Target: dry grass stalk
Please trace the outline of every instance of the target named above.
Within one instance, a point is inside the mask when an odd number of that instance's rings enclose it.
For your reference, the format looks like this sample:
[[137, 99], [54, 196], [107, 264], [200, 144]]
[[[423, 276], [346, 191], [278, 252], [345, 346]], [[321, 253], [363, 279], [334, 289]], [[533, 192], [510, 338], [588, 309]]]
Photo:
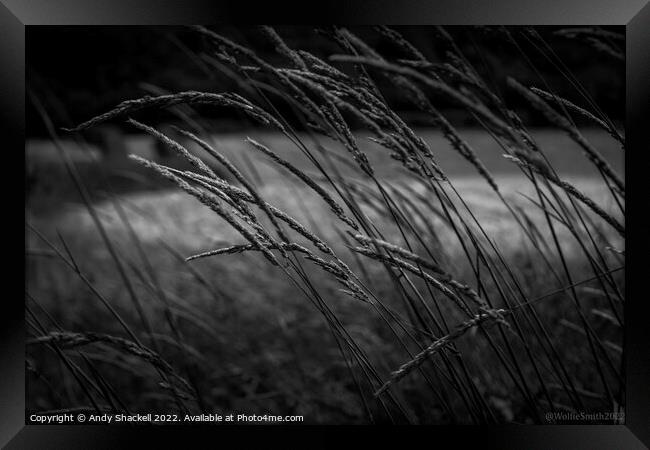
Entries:
[[488, 307], [486, 301], [479, 296], [471, 287], [454, 279], [451, 274], [444, 270], [441, 266], [423, 258], [405, 249], [382, 240], [361, 235], [356, 235], [355, 238], [366, 245], [372, 243], [381, 247], [389, 251], [397, 254], [404, 258], [412, 261], [436, 273], [444, 283], [464, 293], [478, 305], [481, 307]]
[[513, 79], [508, 77], [508, 84], [515, 90], [530, 102], [532, 106], [542, 112], [548, 120], [563, 130], [578, 143], [583, 150], [588, 159], [609, 178], [614, 182], [617, 188], [624, 192], [626, 187], [619, 175], [615, 173], [609, 164], [602, 156], [582, 135], [566, 118], [558, 113], [545, 102], [542, 98]]
[[262, 109], [254, 105], [239, 95], [230, 93], [219, 94], [193, 91], [187, 91], [178, 93], [153, 97], [148, 95], [138, 99], [124, 101], [108, 112], [92, 118], [71, 129], [64, 129], [68, 131], [82, 131], [107, 121], [149, 108], [164, 108], [185, 103], [189, 105], [204, 104], [225, 107], [233, 107], [243, 112], [260, 123], [273, 126], [282, 131], [284, 130], [284, 126], [272, 116]]
[[503, 314], [507, 312], [504, 310], [493, 310], [478, 314], [471, 319], [457, 326], [454, 331], [436, 340], [432, 343], [424, 350], [419, 353], [412, 359], [398, 368], [397, 370], [391, 373], [391, 378], [387, 381], [375, 392], [375, 396], [379, 396], [393, 385], [422, 364], [428, 359], [440, 351], [473, 328], [488, 321], [500, 322], [503, 321]]
[[613, 227], [621, 236], [625, 237], [625, 227], [616, 219], [606, 212], [591, 199], [584, 194], [571, 184], [561, 179], [556, 175], [548, 170], [547, 166], [540, 164], [538, 160], [529, 157], [524, 153], [518, 153], [518, 157], [508, 155], [504, 155], [505, 158], [509, 159], [523, 167], [530, 168], [547, 179], [554, 184], [590, 208], [595, 213]]
[[577, 113], [598, 125], [610, 134], [610, 135], [624, 146], [625, 142], [624, 138], [618, 130], [614, 128], [585, 109], [567, 100], [556, 95], [535, 87], [530, 87], [531, 91], [548, 101], [551, 101], [557, 104]]
[[[206, 142], [190, 132], [182, 130], [177, 130], [183, 135], [189, 138], [197, 144], [228, 169], [234, 176], [248, 191], [254, 199], [256, 204], [264, 211], [277, 231], [280, 237], [284, 242], [288, 242], [289, 240], [266, 203], [257, 191], [240, 172], [228, 159]], [[281, 247], [281, 252], [285, 258], [286, 254]]]
[[193, 392], [193, 390], [188, 384], [160, 355], [146, 347], [123, 338], [94, 332], [77, 333], [64, 331], [64, 332], [57, 331], [33, 338], [27, 341], [28, 345], [55, 343], [60, 348], [72, 349], [95, 343], [99, 343], [107, 345], [121, 352], [132, 355], [144, 360], [173, 378], [182, 385], [186, 392]]
[[358, 226], [353, 220], [346, 216], [342, 207], [319, 185], [310, 177], [287, 161], [281, 158], [267, 147], [260, 143], [248, 137], [247, 141], [253, 145], [258, 150], [270, 157], [272, 160], [286, 168], [293, 174], [299, 178], [320, 196], [328, 205], [337, 217], [354, 229], [359, 230]]
[[176, 184], [182, 189], [199, 200], [199, 201], [207, 206], [223, 218], [235, 229], [247, 239], [259, 248], [267, 259], [274, 265], [280, 265], [275, 257], [257, 237], [249, 230], [240, 224], [233, 215], [226, 210], [219, 202], [218, 198], [214, 194], [206, 192], [191, 186], [181, 178], [175, 175], [170, 171], [162, 166], [135, 155], [129, 156], [135, 161], [154, 170], [163, 176]]

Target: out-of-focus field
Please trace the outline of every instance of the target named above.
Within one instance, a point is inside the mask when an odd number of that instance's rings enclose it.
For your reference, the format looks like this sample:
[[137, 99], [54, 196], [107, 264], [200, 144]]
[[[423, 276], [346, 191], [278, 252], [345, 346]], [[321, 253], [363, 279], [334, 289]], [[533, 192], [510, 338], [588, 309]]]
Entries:
[[[87, 186], [95, 196], [100, 211], [108, 229], [116, 233], [125, 233], [124, 224], [106, 197], [107, 189], [119, 196], [131, 224], [141, 240], [151, 242], [162, 239], [192, 250], [207, 249], [217, 241], [228, 242], [239, 239], [236, 233], [210, 210], [176, 188], [157, 174], [130, 161], [103, 161], [97, 149], [90, 146], [81, 147], [76, 143], [68, 141], [66, 149], [76, 163]], [[324, 236], [336, 239], [334, 223], [327, 207], [311, 190], [245, 141], [246, 136], [255, 139], [317, 180], [323, 181], [323, 177], [301, 151], [283, 135], [252, 130], [247, 134], [213, 136], [215, 147], [238, 166], [260, 190], [266, 200], [282, 209], [305, 224], [316, 224]], [[94, 224], [52, 144], [47, 142], [29, 142], [26, 146], [28, 165], [34, 167], [36, 187], [27, 202], [27, 216], [46, 229], [71, 232], [75, 238], [98, 236]], [[503, 204], [471, 165], [457, 153], [438, 132], [424, 129], [417, 132], [429, 144], [439, 164], [486, 230], [506, 238], [500, 245], [517, 246], [523, 237]], [[593, 165], [587, 162], [579, 147], [568, 136], [555, 130], [537, 129], [532, 134], [560, 176], [597, 201], [606, 210], [612, 210], [616, 206]], [[542, 213], [529, 199], [535, 197], [534, 188], [513, 162], [503, 157], [504, 152], [489, 134], [477, 129], [467, 129], [462, 133], [495, 178], [504, 196], [536, 218]], [[360, 135], [357, 139], [368, 156], [379, 178], [407, 195], [402, 180], [405, 169], [388, 156], [389, 152]], [[589, 129], [582, 132], [620, 174], [624, 173], [624, 151], [604, 131]], [[132, 136], [126, 141], [129, 152], [175, 167], [187, 167], [187, 163], [175, 158], [157, 160], [152, 137]], [[335, 155], [351, 160], [344, 150], [322, 140], [333, 154], [329, 158], [343, 175], [366, 185], [364, 178], [340, 162]], [[197, 155], [210, 160], [197, 146], [187, 145]], [[424, 192], [422, 185], [410, 185], [417, 192]], [[327, 159], [320, 158], [327, 168]], [[309, 138], [303, 136], [303, 141], [309, 143]]]
[[[154, 333], [167, 337], [169, 333], [153, 283], [143, 264], [143, 256], [150, 262], [192, 348], [180, 350], [170, 341], [162, 353], [171, 360], [188, 356], [209, 376], [200, 383], [211, 403], [226, 411], [302, 413], [308, 422], [340, 422], [365, 420], [348, 373], [323, 319], [276, 268], [270, 266], [259, 254], [227, 255], [185, 263], [179, 257], [244, 241], [227, 224], [199, 202], [129, 162], [96, 163], [97, 151], [68, 142], [66, 147], [79, 169], [110, 238], [121, 254], [140, 300], [152, 314]], [[28, 193], [26, 215], [28, 222], [62, 250], [66, 244], [82, 272], [131, 324], [137, 324], [137, 315], [109, 252], [59, 160], [55, 148], [47, 142], [27, 142], [26, 153], [33, 184]], [[323, 201], [244, 142], [245, 134], [215, 136], [214, 143], [253, 181], [267, 201], [291, 215], [327, 241], [352, 268], [368, 275], [378, 295], [392, 296], [389, 280], [383, 280], [379, 267], [366, 262], [362, 269], [340, 240], [336, 224]], [[428, 129], [417, 132], [429, 143], [439, 163], [488, 234], [516, 265], [532, 297], [554, 290], [552, 277], [542, 277], [530, 265], [531, 248], [503, 205], [467, 161], [455, 153], [441, 135]], [[121, 330], [76, 274], [64, 265], [38, 237], [28, 232], [27, 289], [65, 329], [120, 334]], [[531, 132], [561, 176], [574, 184], [608, 211], [615, 211], [604, 184], [575, 143], [563, 134], [543, 129]], [[404, 361], [393, 358], [381, 324], [369, 309], [339, 292], [337, 286], [308, 271], [320, 284], [350, 332], [388, 374]], [[505, 152], [484, 132], [470, 129], [461, 131], [498, 182], [505, 197], [543, 225], [543, 216], [529, 198], [535, 193], [514, 164], [501, 156]], [[416, 185], [403, 187], [400, 164], [388, 158], [385, 151], [369, 142], [363, 146], [379, 178], [408, 197], [423, 190]], [[290, 141], [279, 135], [251, 131], [250, 136], [317, 178], [318, 172]], [[161, 402], [148, 374], [136, 373], [118, 379], [135, 384], [120, 389], [145, 410]], [[619, 173], [623, 174], [624, 151], [604, 132], [585, 129], [584, 134]], [[491, 386], [504, 385], [485, 378], [476, 381], [504, 417], [517, 416], [519, 405], [508, 404], [509, 393], [492, 391]], [[56, 409], [57, 401], [36, 377], [30, 379], [29, 409]], [[439, 239], [449, 256], [461, 251], [457, 241], [437, 217], [430, 217], [431, 225], [441, 229]], [[125, 356], [107, 358], [98, 352], [94, 359], [110, 373], [133, 370]], [[565, 297], [559, 295], [541, 305], [559, 319], [573, 320]], [[130, 152], [153, 158], [151, 139], [135, 136], [126, 141]], [[367, 207], [368, 217], [397, 242], [400, 234], [390, 220]], [[585, 309], [599, 308], [606, 300], [587, 284], [581, 287]], [[567, 346], [583, 338], [574, 330], [559, 326], [552, 331]], [[566, 355], [577, 374], [581, 371], [582, 355]], [[481, 358], [480, 349], [468, 346], [466, 358]], [[571, 236], [561, 229], [559, 238], [572, 249]], [[362, 182], [362, 178], [338, 163], [341, 172]], [[624, 242], [611, 235], [616, 250], [624, 250]], [[74, 396], [70, 387], [62, 386], [59, 396]], [[456, 267], [459, 279], [469, 275], [466, 268]], [[105, 195], [108, 182], [118, 202]], [[608, 324], [596, 324], [606, 338]], [[172, 158], [166, 162], [175, 166], [179, 162]], [[387, 299], [388, 303], [398, 305], [398, 299]], [[581, 269], [577, 267], [574, 273], [579, 280]], [[432, 398], [429, 407], [437, 408]]]
[[[266, 145], [276, 153], [299, 168], [309, 171], [315, 170], [307, 158], [300, 154], [300, 150], [282, 134], [251, 130], [247, 133], [225, 134], [212, 136], [212, 141], [221, 152], [240, 164], [243, 171], [250, 167], [245, 161], [245, 157], [263, 162], [255, 165], [255, 171], [267, 182], [279, 177], [274, 164], [268, 164], [244, 139], [250, 137]], [[566, 134], [556, 129], [531, 129], [531, 135], [544, 151], [550, 162], [561, 175], [586, 178], [597, 176], [596, 168], [586, 162], [581, 150]], [[493, 138], [482, 129], [463, 129], [460, 134], [473, 148], [490, 172], [497, 175], [519, 174], [513, 163], [502, 157], [505, 152]], [[452, 148], [449, 143], [438, 131], [431, 129], [418, 129], [416, 133], [428, 143], [441, 167], [452, 178], [477, 175], [475, 169]], [[618, 172], [624, 173], [624, 153], [617, 142], [601, 129], [587, 129], [580, 131]], [[388, 156], [389, 152], [369, 140], [367, 134], [357, 135], [360, 148], [367, 152], [374, 169], [381, 178], [399, 178], [399, 165]], [[33, 169], [60, 166], [60, 157], [50, 141], [33, 139], [26, 142], [26, 155], [28, 166]], [[79, 164], [91, 164], [99, 158], [100, 152], [95, 146], [88, 144], [81, 146], [72, 139], [64, 141], [68, 152]], [[126, 146], [129, 152], [145, 157], [155, 157], [153, 137], [142, 135], [126, 135]], [[118, 165], [105, 168], [117, 179], [126, 168]], [[338, 154], [344, 151], [331, 146], [326, 137], [318, 140]], [[43, 169], [38, 175], [43, 181], [48, 178], [48, 173]], [[302, 142], [310, 143], [310, 137], [300, 134]], [[203, 154], [194, 146], [196, 154]], [[148, 184], [142, 183], [141, 188], [146, 188]], [[135, 166], [126, 164], [132, 170]]]

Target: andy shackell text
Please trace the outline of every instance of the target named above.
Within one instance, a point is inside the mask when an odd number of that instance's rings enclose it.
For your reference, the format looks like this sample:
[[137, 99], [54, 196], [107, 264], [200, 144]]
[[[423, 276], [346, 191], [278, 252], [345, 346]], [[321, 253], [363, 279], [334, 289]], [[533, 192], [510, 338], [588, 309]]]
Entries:
[[144, 414], [117, 414], [66, 413], [62, 414], [30, 414], [29, 419], [30, 423], [52, 424], [75, 423], [101, 424], [120, 423], [134, 423], [139, 422], [148, 423], [265, 423], [304, 422], [304, 417], [300, 415], [246, 414], [201, 414], [197, 415], [161, 414], [148, 413]]

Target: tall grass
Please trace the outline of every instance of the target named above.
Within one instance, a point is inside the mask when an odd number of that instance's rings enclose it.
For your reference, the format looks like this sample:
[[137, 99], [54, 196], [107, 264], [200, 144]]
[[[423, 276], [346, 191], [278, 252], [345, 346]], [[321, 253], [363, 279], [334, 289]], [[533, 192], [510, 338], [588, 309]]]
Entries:
[[[126, 119], [135, 128], [153, 136], [190, 163], [195, 170], [181, 170], [136, 156], [132, 158], [201, 202], [239, 234], [240, 241], [185, 257], [196, 282], [221, 297], [195, 269], [203, 260], [249, 254], [257, 262], [259, 256], [290, 284], [292, 295], [309, 303], [320, 315], [326, 331], [322, 342], [338, 351], [321, 365], [343, 364], [347, 382], [361, 413], [351, 420], [404, 423], [452, 422], [456, 423], [545, 422], [549, 411], [619, 411], [625, 403], [621, 351], [613, 342], [620, 339], [623, 322], [624, 287], [623, 278], [625, 180], [581, 133], [570, 114], [586, 117], [624, 145], [624, 136], [590, 100], [583, 106], [557, 96], [549, 86], [538, 88], [510, 80], [508, 86], [548, 119], [549, 124], [567, 133], [585, 155], [584, 164], [593, 164], [610, 199], [593, 198], [562, 177], [562, 168], [553, 166], [526, 126], [525, 121], [469, 60], [444, 28], [436, 27], [438, 40], [447, 49], [447, 61], [431, 62], [396, 30], [380, 26], [376, 31], [403, 56], [389, 61], [350, 30], [338, 27], [322, 30], [342, 51], [325, 60], [301, 49], [292, 49], [271, 26], [261, 29], [285, 61], [273, 66], [251, 49], [202, 26], [194, 29], [213, 45], [213, 52], [199, 62], [229, 69], [247, 88], [248, 98], [235, 93], [185, 92], [148, 96], [126, 102], [69, 130], [80, 131], [110, 120]], [[152, 365], [172, 394], [167, 405], [172, 410], [209, 412], [223, 407], [204, 392], [214, 387], [199, 350], [192, 348], [191, 335], [181, 332], [180, 310], [200, 327], [205, 314], [180, 300], [176, 306], [161, 286], [145, 249], [139, 246], [140, 263], [131, 263], [132, 270], [161, 302], [173, 345], [181, 356], [174, 365], [164, 360], [165, 331], [141, 307], [135, 289], [129, 288], [142, 325], [127, 324], [98, 291], [97, 296], [122, 324], [129, 339], [91, 332], [52, 331], [34, 322], [30, 344], [52, 346], [98, 410], [97, 392], [117, 410], [113, 395], [72, 363], [64, 351], [100, 344], [114, 352], [132, 354]], [[260, 141], [247, 139], [251, 151], [279, 169], [288, 182], [312, 193], [331, 215], [329, 223], [311, 221], [309, 226], [268, 201], [254, 174], [230, 160], [211, 141], [211, 136], [179, 130], [187, 142], [180, 142], [129, 116], [141, 111], [179, 105], [230, 108], [279, 133], [314, 166], [309, 172], [296, 166]], [[481, 215], [436, 158], [436, 153], [382, 96], [381, 83], [390, 82], [441, 131], [450, 144], [474, 168], [485, 187], [502, 206], [524, 243], [514, 252], [482, 222]], [[463, 108], [501, 147], [505, 157], [515, 162], [532, 193], [525, 208], [514, 202], [480, 159], [481, 149], [474, 149], [435, 105], [441, 98]], [[380, 177], [359, 142], [352, 125], [360, 124], [372, 135], [371, 139], [404, 168], [399, 183]], [[531, 40], [571, 82], [575, 82], [535, 29], [503, 29], [504, 40], [521, 51], [521, 41]], [[126, 287], [133, 283], [120, 254], [113, 248], [89, 199], [83, 196]], [[94, 289], [77, 264], [39, 233], [51, 249]], [[307, 376], [293, 337], [281, 326], [302, 377]], [[278, 100], [291, 106], [306, 134], [280, 113]], [[374, 326], [358, 334], [346, 307]], [[202, 160], [187, 145], [198, 145], [212, 160]], [[228, 180], [211, 168], [215, 162], [232, 176]], [[596, 305], [587, 291], [607, 300]], [[76, 180], [73, 163], [67, 163]]]

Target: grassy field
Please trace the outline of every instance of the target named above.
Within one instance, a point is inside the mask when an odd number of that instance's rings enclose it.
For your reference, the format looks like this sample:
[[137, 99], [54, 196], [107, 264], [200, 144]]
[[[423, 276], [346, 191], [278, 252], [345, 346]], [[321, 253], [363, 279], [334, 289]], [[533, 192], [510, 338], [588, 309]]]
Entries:
[[[447, 62], [432, 62], [394, 29], [373, 28], [394, 50], [385, 57], [348, 29], [322, 31], [343, 53], [319, 56], [291, 49], [271, 27], [260, 28], [281, 58], [272, 64], [252, 50], [206, 28], [193, 28], [216, 51], [195, 58], [233, 75], [243, 92], [195, 92], [160, 93], [126, 101], [66, 132], [56, 128], [44, 105], [31, 98], [55, 144], [27, 142], [27, 236], [28, 410], [303, 415], [306, 423], [565, 423], [558, 413], [623, 412], [625, 393], [622, 343], [625, 252], [624, 135], [579, 82], [566, 70], [543, 37], [533, 28], [493, 30], [518, 52], [537, 78], [543, 78], [517, 40], [522, 39], [576, 91], [578, 104], [559, 97], [548, 80], [539, 79], [542, 90], [507, 77], [507, 97], [468, 59], [442, 27], [433, 28]], [[81, 133], [121, 119], [135, 133], [126, 142], [131, 158], [96, 159], [99, 152], [71, 142]], [[247, 134], [215, 135], [197, 112], [199, 107], [226, 108], [239, 118], [264, 126]], [[411, 128], [380, 91], [386, 82], [439, 131]], [[438, 108], [441, 99], [462, 109], [480, 129], [456, 129]], [[151, 128], [146, 113], [161, 108], [176, 114], [182, 130]], [[588, 36], [590, 43], [623, 39], [617, 33], [590, 28], [564, 36]], [[553, 129], [528, 128], [533, 111]], [[152, 151], [154, 142], [170, 151], [166, 157]], [[281, 104], [292, 111], [291, 121], [275, 106]], [[608, 46], [610, 57], [622, 58], [615, 46]], [[516, 108], [509, 103], [510, 93], [520, 98]]]
[[[267, 264], [260, 255], [227, 255], [187, 263], [181, 259], [199, 252], [242, 242], [240, 236], [208, 208], [173, 187], [136, 171], [127, 163], [98, 168], [75, 155], [85, 180], [98, 169], [120, 193], [116, 201], [102, 198], [101, 184], [94, 192], [97, 211], [105, 229], [124, 260], [136, 293], [160, 338], [170, 334], [158, 296], [136, 247], [140, 245], [191, 347], [179, 349], [173, 340], [163, 339], [161, 352], [167, 360], [196, 365], [209, 374], [201, 386], [210, 402], [226, 411], [268, 412], [285, 411], [303, 415], [311, 422], [362, 422], [366, 419], [335, 343], [320, 315], [277, 269]], [[59, 166], [49, 174], [57, 188], [47, 193], [37, 191], [27, 204], [27, 220], [59, 248], [65, 243], [82, 272], [131, 325], [139, 321], [129, 295], [92, 218], [74, 190], [59, 161], [48, 162], [42, 145], [27, 148], [33, 165]], [[260, 193], [268, 201], [317, 232], [353, 269], [363, 271], [379, 296], [396, 309], [401, 308], [399, 295], [378, 264], [361, 263], [342, 245], [327, 207], [318, 196], [298, 183], [287, 182], [285, 176], [244, 145], [243, 136], [218, 136], [219, 148], [245, 170], [241, 155], [246, 151], [254, 165]], [[531, 267], [531, 246], [505, 208], [486, 187], [486, 183], [432, 131], [422, 130], [442, 165], [487, 232], [509, 259], [521, 262], [514, 267], [531, 298], [553, 291], [558, 282]], [[33, 254], [28, 260], [28, 291], [64, 329], [119, 334], [120, 328], [78, 275], [64, 264], [41, 239], [30, 232], [27, 245]], [[353, 336], [386, 373], [401, 363], [398, 353], [378, 316], [366, 306], [341, 294], [331, 279], [312, 269], [310, 274]], [[140, 365], [107, 349], [86, 354], [113, 379], [128, 380], [132, 385], [113, 386], [128, 397], [121, 400], [144, 411], [159, 407], [167, 400], [156, 397], [151, 371], [141, 372]], [[529, 212], [533, 221], [542, 216], [526, 198], [534, 193], [513, 164], [505, 160], [486, 134], [473, 129], [462, 132], [481, 151], [480, 156], [494, 173], [507, 197]], [[580, 150], [568, 139], [550, 130], [536, 130], [535, 134], [564, 174], [593, 198], [607, 199], [607, 192], [581, 161]], [[558, 292], [539, 305], [540, 313], [552, 324], [553, 339], [562, 342], [573, 371], [583, 366], [582, 355], [568, 350], [582, 345], [580, 330], [571, 327], [577, 320], [564, 295]], [[84, 402], [70, 385], [53, 397], [39, 377], [30, 377], [30, 410], [55, 409], [60, 404]], [[435, 227], [451, 267], [460, 279], [473, 278], [469, 267], [458, 263], [461, 249], [439, 217], [411, 217], [422, 226]], [[509, 401], [509, 392], [489, 387], [508, 385], [507, 379], [495, 384], [487, 372], [475, 382], [504, 420], [515, 420], [524, 413]], [[399, 164], [383, 155], [381, 150], [371, 145], [366, 149], [375, 168], [400, 192], [412, 196], [411, 190], [427, 195], [422, 185], [404, 186]], [[309, 164], [295, 156], [279, 136], [251, 134], [306, 171]], [[489, 362], [484, 346], [469, 335], [461, 345], [466, 357], [478, 367]], [[606, 299], [592, 283], [582, 285], [584, 309], [597, 311], [606, 307]], [[614, 161], [621, 160], [620, 152], [602, 131], [590, 130], [585, 133]], [[399, 241], [399, 231], [389, 218], [367, 206], [366, 211], [391, 240]], [[598, 331], [615, 352], [621, 346], [620, 335], [606, 319], [597, 320]], [[132, 152], [150, 156], [149, 141], [138, 137], [128, 144]], [[448, 420], [434, 399], [419, 406], [434, 409], [429, 421]], [[576, 247], [568, 232], [560, 230], [560, 238], [567, 250]], [[422, 386], [407, 380], [404, 395], [417, 395]], [[576, 280], [587, 277], [589, 270], [572, 261]], [[587, 391], [598, 380], [590, 379], [582, 387]], [[455, 317], [451, 308], [444, 315]], [[131, 185], [119, 185], [126, 178]]]

